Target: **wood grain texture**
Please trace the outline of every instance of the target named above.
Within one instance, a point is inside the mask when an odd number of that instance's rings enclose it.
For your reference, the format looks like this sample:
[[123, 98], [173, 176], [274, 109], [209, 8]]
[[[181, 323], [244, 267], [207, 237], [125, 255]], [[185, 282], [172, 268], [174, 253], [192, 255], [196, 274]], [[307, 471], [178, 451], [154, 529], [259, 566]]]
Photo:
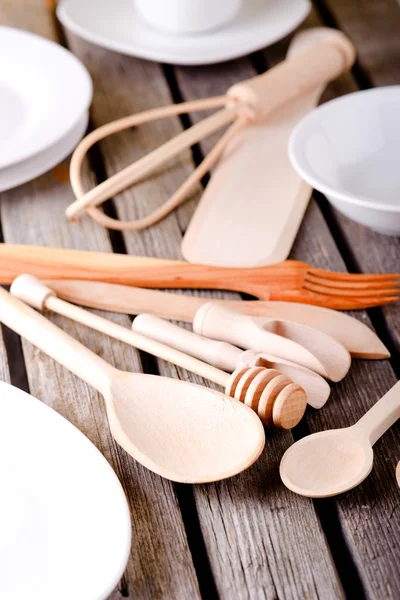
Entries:
[[[198, 585], [173, 484], [151, 473], [139, 465], [115, 444], [109, 432], [103, 401], [99, 395], [53, 361], [27, 343], [23, 344], [31, 393], [53, 407], [86, 434], [111, 463], [125, 489], [131, 510], [133, 531], [132, 551], [124, 579], [112, 598], [137, 598], [151, 600], [155, 598], [182, 599], [199, 597]], [[65, 220], [64, 211], [73, 199], [68, 180], [58, 177], [61, 167], [67, 172], [68, 164], [64, 164], [56, 170], [30, 183], [3, 194], [1, 198], [1, 214], [5, 242], [31, 244], [111, 251], [109, 239], [104, 229], [87, 220], [77, 225], [70, 225]], [[104, 336], [97, 334], [64, 319], [53, 318], [57, 324], [105, 359], [119, 368], [134, 371], [141, 369], [140, 360], [137, 352]], [[55, 32], [46, 16], [41, 0], [31, 1], [28, 11], [22, 2], [4, 3], [0, 10], [0, 18], [3, 23], [20, 26], [55, 40]], [[108, 315], [121, 324], [129, 325], [129, 317]]]
[[[268, 440], [268, 447], [256, 467], [224, 484], [213, 486], [195, 486], [194, 492], [202, 529], [218, 592], [222, 598], [297, 598], [307, 596], [311, 598], [325, 597], [335, 599], [340, 597], [340, 588], [332, 561], [312, 505], [283, 491], [276, 474], [279, 458], [292, 439], [291, 435], [284, 433]], [[83, 58], [93, 77], [96, 92], [93, 108], [94, 124], [97, 126], [112, 119], [171, 101], [167, 85], [161, 78], [160, 66], [105, 52], [75, 39], [69, 38], [73, 50]], [[176, 118], [115, 136], [101, 144], [107, 173], [111, 174], [180, 130], [180, 123]], [[130, 253], [180, 258], [181, 233], [185, 228], [194, 208], [194, 199], [180, 208], [176, 213], [148, 231], [127, 233], [123, 238]], [[125, 219], [137, 218], [164, 201], [193, 168], [192, 156], [188, 154], [177, 162], [175, 170], [166, 172], [162, 180], [158, 178], [147, 181], [120, 195], [117, 204], [118, 214]], [[203, 383], [201, 379], [160, 360], [159, 367], [162, 374]], [[275, 497], [271, 507], [269, 487], [271, 472]], [[318, 571], [310, 566], [318, 560]], [[137, 93], [125, 93], [130, 89]], [[299, 519], [303, 512], [304, 520]]]

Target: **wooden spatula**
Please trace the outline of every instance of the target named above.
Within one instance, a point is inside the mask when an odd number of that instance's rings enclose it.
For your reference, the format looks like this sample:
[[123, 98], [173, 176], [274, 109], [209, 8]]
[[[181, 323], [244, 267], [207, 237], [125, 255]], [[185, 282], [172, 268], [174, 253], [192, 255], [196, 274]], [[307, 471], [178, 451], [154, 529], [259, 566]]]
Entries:
[[[45, 282], [56, 292], [59, 297], [76, 304], [92, 308], [134, 315], [144, 312], [150, 313], [167, 319], [192, 323], [197, 310], [209, 300], [204, 298], [109, 283], [80, 280], [53, 280]], [[298, 303], [274, 301], [242, 301], [213, 299], [213, 302], [244, 314], [274, 319], [282, 319], [309, 326], [324, 332], [333, 337], [348, 349], [352, 357], [367, 359], [382, 359], [390, 357], [390, 353], [372, 329], [360, 321], [344, 313], [325, 308]]]
[[[327, 82], [321, 79], [312, 89], [285, 103], [266, 118], [258, 121], [239, 132], [227, 146], [202, 197], [182, 242], [182, 254], [189, 262], [231, 267], [246, 267], [272, 264], [287, 258], [311, 195], [311, 189], [294, 170], [290, 163], [287, 150], [290, 135], [297, 123], [318, 104], [320, 96]], [[324, 40], [329, 41], [332, 30], [315, 28], [296, 35], [288, 50], [287, 61], [315, 47]]]
[[280, 474], [283, 482], [291, 490], [301, 495], [316, 498], [333, 496], [354, 488], [362, 482], [371, 472], [373, 465], [373, 452], [372, 447], [379, 438], [400, 418], [400, 381], [385, 395], [353, 426], [341, 429], [329, 430], [313, 434], [298, 441], [285, 452], [280, 465]]
[[132, 322], [132, 329], [137, 332], [195, 357], [216, 367], [231, 373], [236, 369], [245, 366], [263, 366], [271, 369], [275, 369], [287, 376], [305, 390], [308, 404], [314, 408], [321, 408], [326, 402], [330, 394], [330, 386], [320, 375], [306, 368], [267, 353], [255, 352], [250, 350], [244, 351], [228, 343], [205, 338], [153, 315], [142, 313]]
[[219, 480], [239, 473], [251, 465], [260, 454], [264, 446], [264, 432], [261, 422], [255, 413], [243, 404], [210, 389], [177, 380], [150, 375], [126, 373], [116, 369], [94, 354], [41, 315], [0, 287], [0, 321], [28, 340], [104, 395], [111, 432], [115, 439], [132, 457], [157, 474], [174, 481], [195, 483]]
[[349, 352], [338, 342], [332, 337], [313, 328], [282, 320], [274, 320], [257, 317], [249, 317], [210, 302], [204, 305], [197, 311], [193, 324], [193, 330], [200, 335], [216, 340], [228, 342], [242, 348], [270, 353], [310, 369], [333, 381], [339, 381], [346, 375], [350, 367], [351, 359]]

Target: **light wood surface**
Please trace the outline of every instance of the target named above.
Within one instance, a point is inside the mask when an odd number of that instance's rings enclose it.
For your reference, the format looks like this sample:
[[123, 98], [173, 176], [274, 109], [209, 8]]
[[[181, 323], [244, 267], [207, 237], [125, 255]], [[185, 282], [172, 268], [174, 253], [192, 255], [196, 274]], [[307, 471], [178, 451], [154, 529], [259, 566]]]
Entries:
[[351, 359], [349, 352], [338, 342], [332, 337], [311, 327], [282, 320], [265, 320], [261, 317], [252, 317], [241, 314], [210, 302], [202, 306], [196, 313], [193, 324], [194, 331], [200, 335], [210, 338], [231, 343], [242, 348], [269, 353], [310, 369], [333, 381], [340, 381], [347, 373], [350, 367]]
[[[286, 377], [283, 386], [279, 390], [275, 387], [267, 386], [258, 388], [259, 393], [257, 398], [253, 398], [248, 382], [261, 371], [273, 372], [271, 369], [247, 366], [243, 368], [235, 369], [231, 375], [223, 371], [180, 351], [107, 320], [57, 298], [54, 292], [32, 275], [21, 275], [13, 283], [11, 287], [11, 293], [28, 304], [41, 310], [45, 308], [72, 319], [144, 351], [169, 361], [216, 383], [224, 388], [226, 394], [245, 404], [251, 406], [260, 417], [264, 424], [270, 427], [274, 425], [284, 429], [291, 428], [298, 424], [304, 414], [307, 400], [304, 390], [297, 383], [294, 387], [292, 380]], [[271, 405], [271, 419], [265, 419], [258, 409], [258, 401], [261, 397]], [[279, 408], [275, 410], [276, 419], [272, 417], [272, 410], [276, 402]], [[171, 479], [175, 479], [154, 468], [157, 473]], [[183, 420], [176, 414], [176, 419], [179, 424]], [[143, 459], [139, 461], [148, 466], [148, 462]], [[282, 375], [277, 371], [277, 379]], [[135, 449], [132, 455], [136, 458]], [[102, 386], [99, 391], [104, 391]], [[192, 432], [192, 438], [196, 434]], [[145, 392], [145, 381], [143, 387]]]
[[267, 353], [258, 353], [250, 350], [244, 351], [228, 343], [209, 339], [201, 336], [153, 315], [142, 313], [133, 321], [132, 329], [152, 339], [163, 343], [197, 358], [227, 372], [232, 372], [237, 368], [245, 366], [263, 366], [269, 369], [277, 370], [299, 385], [305, 390], [307, 397], [307, 403], [314, 408], [321, 408], [326, 402], [330, 394], [330, 386], [322, 377], [313, 371]]
[[288, 449], [282, 459], [280, 467], [280, 474], [283, 481], [288, 488], [299, 494], [314, 498], [323, 498], [336, 495], [353, 488], [360, 484], [369, 474], [373, 466], [373, 454], [372, 447], [376, 442], [400, 417], [400, 381], [380, 399], [355, 425], [342, 429], [323, 431], [301, 439]]
[[[110, 428], [114, 438], [127, 453], [150, 470], [170, 480], [188, 483], [201, 483], [219, 480], [235, 475], [252, 465], [263, 450], [265, 439], [263, 428], [255, 414], [242, 403], [211, 390], [185, 382], [151, 375], [124, 372], [117, 369], [92, 352], [34, 310], [4, 290], [0, 288], [1, 321], [104, 395]], [[46, 304], [57, 299], [49, 295]]]
[[[136, 315], [144, 311], [167, 319], [192, 323], [197, 310], [207, 301], [204, 297], [198, 297], [169, 293], [123, 285], [79, 280], [52, 280], [47, 282], [60, 298], [87, 307]], [[284, 319], [313, 327], [337, 339], [350, 353], [354, 357], [368, 359], [382, 359], [390, 357], [390, 353], [372, 329], [350, 315], [324, 308], [304, 304], [273, 301], [246, 301], [224, 300], [216, 298], [212, 301], [242, 313], [272, 319]]]
[[135, 285], [142, 287], [188, 288], [230, 290], [251, 294], [263, 300], [284, 300], [305, 303], [339, 309], [363, 308], [397, 301], [399, 290], [399, 274], [367, 275], [336, 273], [316, 268], [304, 262], [291, 260], [263, 267], [242, 269], [189, 264], [183, 261], [175, 261], [120, 254], [112, 254], [53, 248], [28, 247], [3, 243], [0, 247], [0, 283], [11, 283], [15, 277], [23, 273], [29, 273], [43, 279], [61, 278], [78, 279]]
[[[395, 424], [376, 445], [374, 470], [361, 486], [328, 502], [314, 503], [288, 491], [278, 480], [279, 459], [293, 440], [289, 431], [268, 434], [269, 455], [264, 452], [254, 466], [237, 477], [205, 486], [174, 486], [143, 468], [112, 442], [104, 412], [104, 403], [97, 393], [26, 342], [22, 342], [29, 383], [35, 395], [57, 409], [89, 436], [113, 465], [127, 493], [132, 513], [133, 547], [126, 575], [109, 600], [139, 600], [199, 598], [199, 583], [204, 597], [214, 599], [278, 598], [282, 600], [353, 597], [355, 589], [370, 600], [397, 600], [400, 576], [398, 522], [398, 489], [394, 476], [400, 444], [399, 423]], [[221, 94], [232, 84], [254, 75], [253, 58], [259, 73], [265, 69], [264, 56], [270, 65], [282, 60], [286, 51], [287, 39], [252, 57], [212, 66], [183, 68], [165, 67], [110, 52], [68, 36], [68, 45], [88, 66], [96, 86], [92, 114], [95, 127], [124, 116], [171, 102], [172, 81], [185, 100]], [[7, 242], [110, 251], [108, 237], [88, 219], [66, 226], [64, 211], [72, 201], [66, 165], [32, 183], [0, 196], [3, 233]], [[374, 234], [324, 210], [323, 215], [312, 199], [295, 242], [292, 257], [340, 272], [346, 269], [340, 251], [351, 269], [377, 273], [398, 271], [399, 257], [397, 240]], [[398, 83], [398, 39], [400, 11], [396, 0], [350, 3], [336, 0], [328, 7], [339, 24], [357, 44], [363, 74], [377, 84]], [[358, 419], [396, 380], [388, 360], [371, 364], [357, 360], [346, 379], [333, 387], [331, 400], [322, 411], [308, 411], [306, 424], [313, 431], [349, 425], [349, 414]], [[181, 126], [178, 119], [168, 119], [153, 126], [145, 126], [113, 136], [101, 143], [100, 152], [107, 175], [113, 174], [178, 133]], [[128, 220], [142, 217], [165, 202], [191, 172], [193, 160], [188, 152], [159, 179], [144, 181], [116, 198], [115, 206], [119, 217]], [[130, 254], [180, 259], [180, 241], [194, 209], [197, 196], [159, 224], [145, 232], [123, 235]], [[119, 368], [128, 369], [140, 362], [136, 350], [58, 316], [50, 318]], [[37, 0], [23, 5], [20, 0], [1, 4], [1, 20], [48, 36], [49, 17], [44, 2]], [[371, 328], [370, 316], [381, 337], [391, 346], [394, 366], [398, 363], [399, 317], [397, 304], [380, 311], [382, 322], [360, 310], [352, 315]], [[155, 365], [144, 360], [146, 370], [204, 384], [200, 378], [161, 360]], [[6, 345], [14, 382], [23, 376], [23, 362], [7, 331]], [[358, 88], [350, 74], [330, 87], [324, 99]], [[127, 316], [107, 314], [107, 318], [129, 327]], [[199, 145], [208, 153], [216, 138], [212, 136]], [[236, 295], [212, 293], [212, 297], [240, 301]], [[305, 24], [312, 26], [318, 22], [315, 11]], [[204, 117], [201, 113], [190, 113], [193, 122]], [[93, 165], [102, 179], [96, 156]], [[199, 292], [205, 298], [211, 298], [210, 292]]]

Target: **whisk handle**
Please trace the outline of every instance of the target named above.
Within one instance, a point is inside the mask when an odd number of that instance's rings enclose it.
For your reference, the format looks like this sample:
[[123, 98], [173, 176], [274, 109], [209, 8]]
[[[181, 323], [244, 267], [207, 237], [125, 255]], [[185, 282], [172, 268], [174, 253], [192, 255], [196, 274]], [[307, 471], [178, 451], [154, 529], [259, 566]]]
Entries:
[[318, 86], [323, 86], [351, 67], [355, 59], [355, 48], [347, 36], [341, 32], [327, 28], [314, 28], [304, 32], [295, 38], [292, 52], [289, 52], [289, 58], [265, 73], [247, 81], [236, 84], [228, 90], [228, 95], [250, 106], [255, 113], [255, 117], [260, 120], [264, 118], [282, 105], [293, 100]]

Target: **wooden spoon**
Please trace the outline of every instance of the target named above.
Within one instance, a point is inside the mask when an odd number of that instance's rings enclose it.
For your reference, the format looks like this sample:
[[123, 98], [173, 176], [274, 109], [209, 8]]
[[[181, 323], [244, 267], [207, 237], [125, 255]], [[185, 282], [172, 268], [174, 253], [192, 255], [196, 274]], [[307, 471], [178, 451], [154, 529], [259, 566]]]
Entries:
[[231, 375], [193, 357], [117, 324], [57, 298], [55, 292], [31, 275], [22, 275], [15, 279], [11, 287], [11, 293], [32, 306], [41, 310], [47, 308], [130, 345], [187, 369], [220, 385], [225, 389], [225, 393], [251, 407], [258, 415], [263, 423], [268, 427], [274, 426], [288, 430], [298, 424], [306, 410], [307, 398], [304, 389], [276, 369], [247, 366], [235, 369]]
[[210, 302], [202, 305], [196, 314], [193, 323], [193, 330], [204, 337], [227, 342], [246, 349], [266, 352], [308, 368], [326, 378], [336, 382], [342, 379], [347, 374], [352, 360], [346, 348], [333, 337], [313, 328], [286, 320], [247, 316], [214, 303]]
[[397, 482], [400, 488], [400, 462], [399, 462], [396, 469], [396, 476]]
[[113, 437], [133, 458], [159, 475], [178, 482], [195, 483], [215, 481], [237, 474], [250, 466], [258, 457], [262, 451], [265, 441], [264, 431], [260, 420], [255, 413], [243, 404], [220, 393], [194, 384], [152, 375], [127, 373], [116, 369], [90, 351], [30, 307], [0, 288], [0, 321], [28, 340], [104, 395], [109, 423]]
[[320, 498], [333, 496], [354, 488], [362, 482], [371, 472], [373, 464], [373, 452], [372, 447], [379, 438], [400, 418], [400, 381], [380, 399], [355, 425], [345, 428], [325, 431], [313, 434], [302, 439], [294, 444], [285, 452], [280, 465], [280, 473], [283, 483], [291, 490], [301, 495], [314, 498]]

